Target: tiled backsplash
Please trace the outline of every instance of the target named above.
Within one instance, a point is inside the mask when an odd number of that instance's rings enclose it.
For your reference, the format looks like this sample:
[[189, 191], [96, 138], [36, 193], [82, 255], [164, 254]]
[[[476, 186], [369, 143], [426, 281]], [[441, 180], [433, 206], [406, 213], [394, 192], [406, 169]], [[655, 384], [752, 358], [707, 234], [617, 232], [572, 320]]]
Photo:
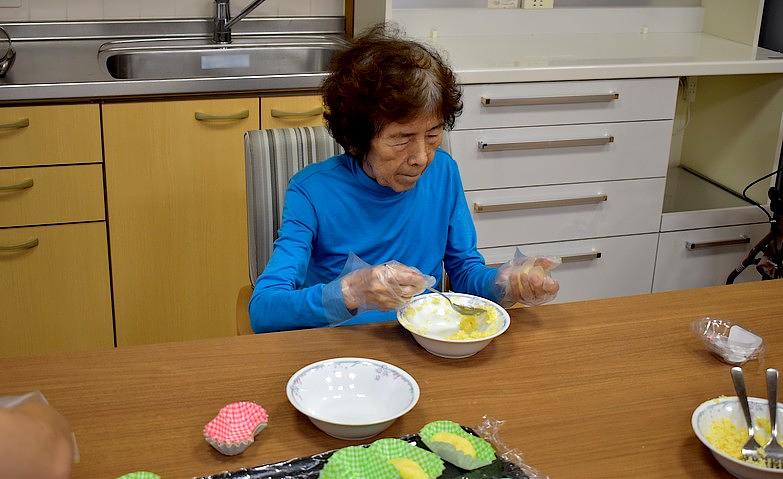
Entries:
[[[111, 19], [187, 18], [213, 16], [214, 0], [0, 0], [0, 23], [7, 21], [74, 20]], [[252, 12], [250, 16], [277, 16], [298, 15], [331, 16], [344, 14], [344, 0], [268, 0]], [[232, 13], [237, 13], [251, 0], [233, 0], [231, 3]], [[9, 4], [18, 6], [4, 7]]]

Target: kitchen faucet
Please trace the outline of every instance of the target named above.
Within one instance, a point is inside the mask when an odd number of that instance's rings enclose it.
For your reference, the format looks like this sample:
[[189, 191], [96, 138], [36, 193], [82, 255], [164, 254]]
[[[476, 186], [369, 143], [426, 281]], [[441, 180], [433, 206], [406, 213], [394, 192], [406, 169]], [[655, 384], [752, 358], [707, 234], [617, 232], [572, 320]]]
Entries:
[[254, 0], [249, 4], [235, 17], [231, 18], [230, 7], [230, 0], [215, 0], [215, 15], [213, 19], [214, 28], [213, 35], [213, 42], [221, 44], [231, 43], [231, 27], [238, 22], [266, 0]]

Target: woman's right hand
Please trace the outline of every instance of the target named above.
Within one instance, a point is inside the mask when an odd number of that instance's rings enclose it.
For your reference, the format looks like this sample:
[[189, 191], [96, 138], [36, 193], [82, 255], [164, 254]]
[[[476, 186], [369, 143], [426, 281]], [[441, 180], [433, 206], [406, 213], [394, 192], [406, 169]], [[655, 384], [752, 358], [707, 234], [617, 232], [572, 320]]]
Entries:
[[391, 310], [407, 302], [414, 296], [424, 291], [426, 284], [425, 276], [415, 268], [409, 267], [393, 260], [392, 262], [360, 269], [342, 277], [341, 286], [344, 301], [348, 310], [353, 311], [362, 306], [374, 306], [384, 310]]

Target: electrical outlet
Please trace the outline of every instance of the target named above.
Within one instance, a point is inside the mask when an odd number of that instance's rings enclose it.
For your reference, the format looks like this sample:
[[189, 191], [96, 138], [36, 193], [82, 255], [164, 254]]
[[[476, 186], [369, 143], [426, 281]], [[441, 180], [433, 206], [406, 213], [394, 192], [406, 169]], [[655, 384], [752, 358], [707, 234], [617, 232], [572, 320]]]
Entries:
[[687, 102], [691, 103], [695, 102], [697, 86], [697, 77], [687, 77], [686, 80], [685, 98]]
[[524, 5], [523, 3], [524, 8], [529, 9], [549, 9], [553, 8], [554, 4], [554, 0], [524, 0]]

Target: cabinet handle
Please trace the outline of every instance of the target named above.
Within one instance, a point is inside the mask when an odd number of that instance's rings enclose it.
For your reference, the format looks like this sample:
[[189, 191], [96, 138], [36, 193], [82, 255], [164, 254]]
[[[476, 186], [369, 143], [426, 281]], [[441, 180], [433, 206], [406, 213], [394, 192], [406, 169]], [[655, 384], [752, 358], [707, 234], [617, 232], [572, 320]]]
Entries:
[[34, 180], [31, 178], [22, 181], [18, 183], [9, 185], [0, 185], [0, 191], [10, 191], [21, 190], [31, 188], [34, 184]]
[[271, 117], [276, 118], [290, 118], [307, 117], [311, 117], [321, 115], [324, 111], [323, 107], [316, 107], [316, 108], [309, 110], [301, 112], [291, 112], [274, 109], [271, 109]]
[[614, 142], [614, 136], [601, 136], [603, 137], [574, 139], [545, 140], [521, 142], [501, 143], [487, 143], [479, 140], [478, 145], [478, 150], [482, 152], [504, 151], [515, 150], [544, 149], [589, 146], [602, 146]]
[[686, 241], [685, 246], [687, 250], [692, 250], [699, 249], [716, 247], [737, 245], [748, 244], [750, 243], [750, 238], [743, 235], [738, 238], [734, 239], [702, 242], [696, 242]]
[[531, 209], [570, 206], [592, 204], [597, 204], [608, 200], [608, 195], [604, 194], [598, 194], [598, 195], [583, 197], [548, 200], [542, 200], [518, 203], [484, 204], [474, 203], [474, 212], [479, 213], [500, 212], [507, 211]]
[[598, 251], [588, 253], [560, 256], [562, 264], [579, 262], [596, 260], [602, 258], [602, 253]]
[[249, 110], [244, 110], [237, 113], [232, 114], [220, 115], [216, 115], [199, 112], [195, 112], [195, 119], [199, 121], [210, 121], [233, 120], [238, 120], [245, 119], [249, 117]]
[[39, 241], [36, 237], [33, 239], [23, 243], [10, 245], [0, 245], [0, 252], [6, 252], [26, 250], [31, 249], [39, 245]]
[[522, 106], [541, 105], [572, 104], [583, 103], [591, 103], [610, 102], [619, 99], [619, 93], [613, 92], [605, 94], [575, 95], [540, 97], [502, 98], [497, 98], [481, 97], [481, 106], [486, 107]]
[[0, 129], [19, 129], [28, 127], [30, 123], [29, 118], [25, 118], [14, 122], [4, 123], [0, 123]]
[[[578, 254], [572, 255], [560, 256], [562, 264], [594, 260], [602, 257], [602, 252], [592, 252], [590, 253]], [[492, 263], [487, 265], [488, 267], [492, 267], [496, 268], [501, 266], [506, 263]], [[554, 256], [552, 255], [545, 255], [548, 256]]]

